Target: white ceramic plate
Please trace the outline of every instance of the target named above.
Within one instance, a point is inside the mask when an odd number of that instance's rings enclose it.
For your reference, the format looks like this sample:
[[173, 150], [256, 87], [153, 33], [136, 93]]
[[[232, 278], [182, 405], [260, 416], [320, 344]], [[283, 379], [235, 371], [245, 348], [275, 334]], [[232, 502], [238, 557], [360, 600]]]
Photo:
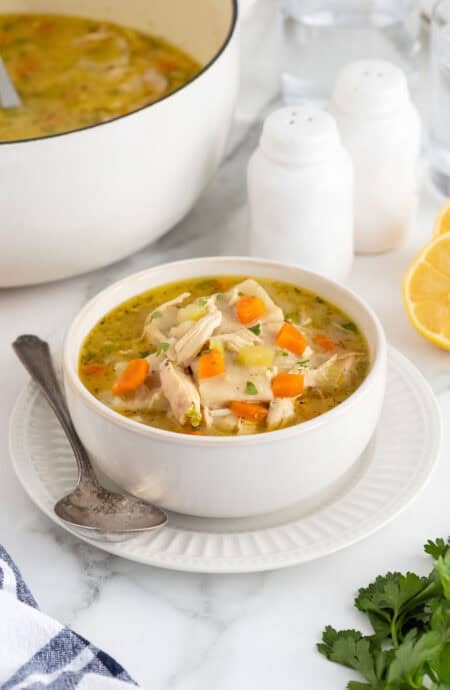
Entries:
[[[278, 513], [251, 519], [217, 520], [195, 518], [171, 513], [168, 526], [156, 533], [140, 536], [121, 544], [90, 543], [116, 555], [145, 564], [186, 571], [225, 573], [260, 571], [290, 566], [322, 557], [352, 544], [368, 536], [388, 523], [406, 507], [425, 486], [437, 462], [441, 440], [440, 412], [431, 389], [420, 373], [403, 355], [391, 348], [389, 354], [388, 388], [380, 423], [374, 439], [353, 470], [319, 505], [299, 505]], [[10, 426], [10, 451], [16, 474], [32, 501], [52, 520], [74, 534], [53, 512], [54, 502], [73, 487], [76, 476], [75, 463], [69, 446], [55, 418], [38, 390], [30, 383], [22, 392], [13, 411]]]

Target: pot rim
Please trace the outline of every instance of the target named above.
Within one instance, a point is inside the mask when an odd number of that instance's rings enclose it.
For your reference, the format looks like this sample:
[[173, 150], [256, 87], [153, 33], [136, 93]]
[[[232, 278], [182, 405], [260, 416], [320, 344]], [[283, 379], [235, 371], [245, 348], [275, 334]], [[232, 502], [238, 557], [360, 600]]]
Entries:
[[[74, 395], [90, 408], [92, 412], [98, 414], [114, 425], [121, 427], [126, 431], [162, 442], [177, 444], [220, 446], [241, 446], [265, 444], [301, 435], [321, 428], [341, 417], [350, 414], [352, 409], [360, 403], [378, 387], [380, 379], [383, 383], [386, 366], [387, 346], [384, 331], [378, 318], [370, 306], [352, 290], [322, 276], [295, 265], [251, 257], [216, 256], [195, 258], [161, 264], [128, 276], [112, 284], [93, 297], [81, 310], [72, 322], [65, 339], [63, 349], [63, 369], [65, 386], [70, 386]], [[254, 264], [256, 276], [258, 266], [271, 267], [280, 272], [281, 280], [284, 269], [296, 270], [314, 278], [333, 288], [338, 289], [339, 293], [361, 308], [370, 319], [375, 335], [371, 343], [374, 353], [369, 372], [359, 387], [345, 400], [337, 406], [313, 419], [283, 429], [241, 436], [198, 436], [169, 431], [145, 425], [119, 414], [93, 396], [80, 380], [77, 369], [72, 364], [72, 341], [76, 332], [95, 303], [128, 282], [168, 267], [175, 269], [188, 265], [200, 265], [206, 261], [226, 265], [241, 261]], [[118, 302], [107, 310], [111, 311], [122, 302]], [[77, 363], [80, 350], [79, 347], [76, 354]]]
[[51, 139], [66, 137], [75, 133], [82, 132], [113, 123], [158, 105], [163, 102], [177, 95], [199, 79], [212, 67], [225, 51], [236, 31], [238, 17], [239, 13], [238, 8], [238, 0], [230, 0], [232, 7], [232, 16], [230, 26], [227, 34], [223, 43], [214, 55], [195, 76], [174, 91], [153, 102], [126, 113], [117, 116], [103, 122], [100, 122], [63, 132], [59, 132], [36, 137], [31, 137], [10, 141], [0, 141], [0, 146], [14, 146], [34, 142], [39, 142]]

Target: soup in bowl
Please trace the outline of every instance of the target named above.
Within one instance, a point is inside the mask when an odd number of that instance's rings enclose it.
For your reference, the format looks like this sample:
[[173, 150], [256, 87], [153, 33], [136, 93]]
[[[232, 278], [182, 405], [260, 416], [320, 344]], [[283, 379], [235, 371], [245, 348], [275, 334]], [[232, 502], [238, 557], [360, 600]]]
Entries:
[[275, 511], [299, 501], [315, 500], [351, 469], [371, 438], [379, 416], [385, 388], [386, 348], [382, 328], [370, 309], [349, 291], [321, 277], [294, 267], [252, 259], [215, 258], [191, 260], [154, 268], [126, 279], [102, 292], [83, 309], [68, 333], [64, 354], [64, 376], [69, 407], [77, 430], [98, 468], [123, 489], [174, 511], [208, 517], [235, 517]]

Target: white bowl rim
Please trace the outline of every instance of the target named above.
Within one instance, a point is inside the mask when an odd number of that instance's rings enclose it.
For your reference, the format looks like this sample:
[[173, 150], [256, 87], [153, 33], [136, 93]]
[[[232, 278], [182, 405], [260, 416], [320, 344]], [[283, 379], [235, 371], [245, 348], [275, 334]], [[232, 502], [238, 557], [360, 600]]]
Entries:
[[[292, 436], [298, 436], [325, 425], [333, 418], [344, 415], [365, 396], [369, 393], [386, 366], [387, 346], [383, 328], [378, 318], [370, 306], [352, 290], [318, 274], [307, 270], [297, 265], [244, 256], [205, 256], [160, 264], [130, 275], [113, 283], [95, 295], [78, 313], [68, 330], [64, 341], [62, 362], [64, 379], [92, 410], [98, 413], [114, 424], [134, 433], [174, 444], [181, 444], [222, 446], [227, 445], [233, 446], [254, 445], [277, 441]], [[374, 357], [368, 374], [359, 387], [345, 400], [330, 410], [311, 420], [299, 423], [282, 429], [256, 434], [237, 436], [199, 436], [164, 430], [137, 422], [116, 412], [100, 401], [85, 387], [71, 362], [71, 341], [74, 334], [95, 302], [129, 282], [135, 280], [162, 269], [182, 267], [188, 265], [200, 265], [205, 262], [214, 263], [231, 264], [244, 261], [255, 265], [255, 269], [261, 265], [282, 271], [287, 268], [299, 271], [320, 281], [329, 286], [337, 287], [341, 293], [364, 309], [375, 329]], [[107, 313], [124, 302], [120, 302], [110, 308]]]
[[0, 141], [0, 147], [5, 146], [5, 147], [44, 141], [51, 139], [59, 139], [71, 135], [107, 125], [132, 116], [135, 114], [150, 108], [154, 108], [166, 100], [174, 97], [199, 79], [212, 67], [225, 51], [235, 34], [239, 15], [238, 0], [230, 0], [232, 9], [232, 15], [230, 25], [226, 36], [222, 44], [216, 51], [210, 60], [190, 79], [175, 90], [152, 102], [107, 120], [87, 125], [71, 130], [34, 137], [30, 137], [21, 139]]

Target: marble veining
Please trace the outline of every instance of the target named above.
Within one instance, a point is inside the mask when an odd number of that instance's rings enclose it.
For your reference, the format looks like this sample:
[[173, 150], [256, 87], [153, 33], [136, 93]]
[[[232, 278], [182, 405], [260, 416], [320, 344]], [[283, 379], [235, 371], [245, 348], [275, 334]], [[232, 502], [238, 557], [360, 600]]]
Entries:
[[[279, 101], [280, 26], [277, 0], [261, 0], [242, 25], [242, 86], [227, 155], [217, 176], [189, 216], [156, 244], [109, 268], [63, 282], [31, 288], [0, 290], [0, 539], [19, 564], [42, 609], [66, 623], [117, 658], [144, 687], [159, 690], [230, 690], [245, 688], [263, 690], [341, 690], [350, 674], [324, 661], [313, 649], [323, 625], [330, 623], [347, 628], [361, 621], [351, 607], [352, 593], [376, 574], [392, 569], [427, 571], [427, 563], [419, 550], [427, 538], [450, 534], [448, 500], [450, 444], [446, 428], [441, 463], [426, 491], [396, 521], [364, 542], [317, 562], [273, 573], [230, 576], [205, 576], [164, 571], [117, 559], [82, 543], [52, 524], [36, 510], [19, 486], [9, 462], [7, 442], [8, 419], [14, 400], [27, 377], [13, 357], [9, 343], [21, 332], [35, 332], [46, 337], [65, 326], [85, 301], [106, 285], [130, 273], [164, 261], [209, 254], [242, 254], [246, 252], [245, 167], [259, 136], [262, 119]], [[401, 304], [401, 279], [408, 262], [431, 233], [433, 217], [442, 202], [429, 185], [424, 164], [419, 215], [409, 243], [398, 252], [376, 257], [357, 257], [348, 285], [364, 296], [379, 314], [391, 343], [412, 359], [429, 381], [438, 397], [446, 420], [450, 417], [450, 378], [447, 354], [422, 340], [409, 326]]]

